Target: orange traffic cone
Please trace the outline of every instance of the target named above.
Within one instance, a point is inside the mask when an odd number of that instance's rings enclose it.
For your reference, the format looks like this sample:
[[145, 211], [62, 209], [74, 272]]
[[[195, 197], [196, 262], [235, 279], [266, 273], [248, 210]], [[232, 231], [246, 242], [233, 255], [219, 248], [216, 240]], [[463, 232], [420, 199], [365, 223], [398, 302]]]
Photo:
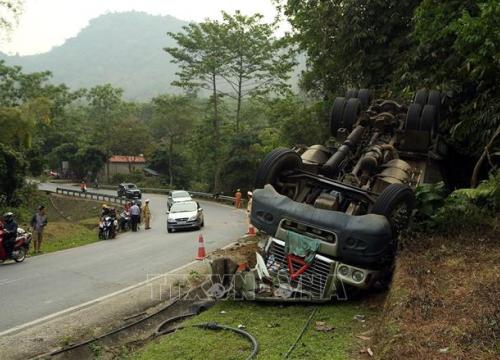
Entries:
[[251, 236], [255, 236], [256, 234], [255, 229], [252, 224], [249, 224], [247, 235]]
[[200, 233], [198, 243], [199, 241], [198, 253], [196, 259], [197, 260], [202, 260], [206, 257], [206, 253], [205, 249], [203, 236]]

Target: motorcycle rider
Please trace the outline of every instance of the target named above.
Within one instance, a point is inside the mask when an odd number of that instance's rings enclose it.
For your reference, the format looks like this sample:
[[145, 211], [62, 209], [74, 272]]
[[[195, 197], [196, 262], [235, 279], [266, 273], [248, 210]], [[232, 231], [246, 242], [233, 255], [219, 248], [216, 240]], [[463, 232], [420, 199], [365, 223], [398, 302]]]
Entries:
[[105, 204], [102, 204], [101, 215], [100, 214], [101, 219], [105, 216], [109, 216], [110, 214], [110, 209], [107, 205], [107, 204], [103, 203]]
[[3, 242], [5, 251], [8, 258], [12, 258], [12, 252], [14, 248], [16, 237], [17, 239], [17, 230], [18, 226], [14, 219], [14, 215], [12, 212], [8, 212], [3, 215], [4, 229], [4, 237]]

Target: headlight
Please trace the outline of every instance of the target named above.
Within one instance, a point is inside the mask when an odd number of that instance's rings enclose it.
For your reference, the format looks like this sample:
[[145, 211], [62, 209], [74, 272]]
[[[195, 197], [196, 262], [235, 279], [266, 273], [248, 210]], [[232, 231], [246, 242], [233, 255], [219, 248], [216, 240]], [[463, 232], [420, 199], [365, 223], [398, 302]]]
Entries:
[[340, 275], [344, 276], [344, 277], [348, 276], [349, 272], [349, 268], [346, 266], [344, 265], [340, 267], [338, 271]]
[[363, 281], [364, 277], [364, 273], [360, 271], [356, 270], [352, 273], [352, 278], [355, 282], [359, 282]]
[[167, 221], [169, 223], [175, 223], [176, 222], [175, 219], [172, 219], [168, 218]]
[[195, 215], [191, 216], [188, 220], [189, 221], [195, 221], [197, 219], [197, 215]]

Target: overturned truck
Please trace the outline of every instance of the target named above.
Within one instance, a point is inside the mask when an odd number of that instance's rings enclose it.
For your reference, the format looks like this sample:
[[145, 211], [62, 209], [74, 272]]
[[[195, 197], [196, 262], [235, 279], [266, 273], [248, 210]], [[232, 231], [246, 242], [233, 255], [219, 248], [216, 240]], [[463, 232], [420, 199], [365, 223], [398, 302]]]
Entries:
[[330, 140], [324, 145], [275, 149], [265, 157], [257, 171], [251, 216], [252, 225], [268, 236], [262, 254], [257, 254], [257, 265], [255, 269], [239, 269], [241, 277], [236, 287], [245, 298], [261, 300], [327, 301], [334, 297], [345, 296], [349, 289], [367, 289], [388, 278], [393, 263], [399, 234], [407, 227], [414, 208], [414, 190], [419, 184], [441, 181], [439, 163], [446, 154], [446, 146], [442, 143], [438, 131], [440, 115], [441, 95], [436, 91], [421, 90], [417, 92], [412, 103], [408, 106], [389, 100], [380, 99], [372, 100], [369, 90], [349, 90], [345, 97], [337, 97], [333, 103], [330, 121]]

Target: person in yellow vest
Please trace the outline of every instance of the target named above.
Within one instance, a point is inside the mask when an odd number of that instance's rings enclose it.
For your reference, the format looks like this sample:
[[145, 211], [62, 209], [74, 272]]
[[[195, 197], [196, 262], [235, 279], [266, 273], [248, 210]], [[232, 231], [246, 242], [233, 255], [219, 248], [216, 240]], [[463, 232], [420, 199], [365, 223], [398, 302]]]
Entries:
[[152, 228], [150, 226], [151, 214], [149, 206], [149, 199], [146, 199], [145, 201], [145, 205], [143, 206], [142, 213], [143, 218], [145, 225], [145, 229], [147, 230]]
[[237, 209], [240, 209], [241, 207], [242, 194], [240, 190], [241, 189], [237, 189], [237, 192], [235, 194], [235, 204], [234, 204]]

